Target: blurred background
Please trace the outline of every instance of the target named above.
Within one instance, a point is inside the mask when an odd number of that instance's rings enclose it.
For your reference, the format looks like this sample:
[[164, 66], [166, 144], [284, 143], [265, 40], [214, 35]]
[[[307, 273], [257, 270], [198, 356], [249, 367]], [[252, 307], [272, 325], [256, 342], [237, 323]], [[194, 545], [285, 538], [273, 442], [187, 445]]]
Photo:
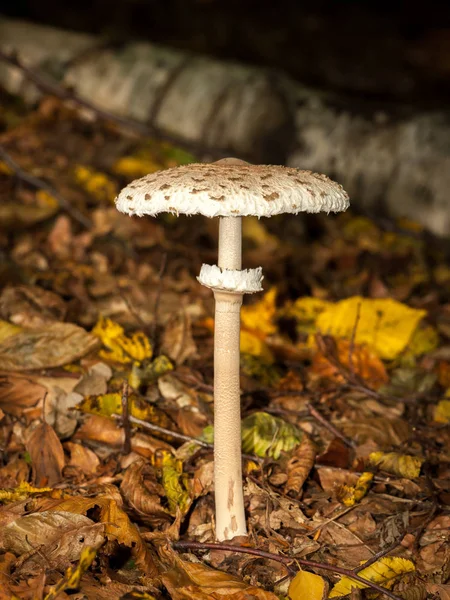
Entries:
[[178, 48], [195, 51], [219, 58], [236, 60], [260, 66], [281, 69], [303, 83], [356, 95], [363, 95], [381, 101], [398, 101], [433, 106], [445, 106], [450, 97], [450, 4], [446, 2], [411, 3], [403, 2], [346, 0], [342, 1], [318, 0], [314, 2], [287, 0], [268, 2], [249, 0], [82, 0], [61, 3], [54, 0], [16, 0], [12, 2], [3, 0], [0, 4], [2, 13], [9, 16], [68, 29], [92, 33], [117, 41], [142, 39]]
[[[383, 216], [413, 219], [440, 237], [450, 233], [448, 198], [450, 183], [450, 3], [440, 2], [421, 4], [376, 1], [295, 1], [263, 2], [251, 0], [82, 0], [61, 3], [54, 0], [0, 2], [0, 44], [36, 72], [62, 84], [100, 108], [147, 125], [205, 161], [232, 154], [253, 162], [282, 164], [324, 172], [339, 181], [350, 193], [354, 208], [373, 218]], [[32, 94], [18, 74], [0, 63], [0, 83], [10, 92], [24, 96], [30, 102], [36, 102], [36, 89]]]

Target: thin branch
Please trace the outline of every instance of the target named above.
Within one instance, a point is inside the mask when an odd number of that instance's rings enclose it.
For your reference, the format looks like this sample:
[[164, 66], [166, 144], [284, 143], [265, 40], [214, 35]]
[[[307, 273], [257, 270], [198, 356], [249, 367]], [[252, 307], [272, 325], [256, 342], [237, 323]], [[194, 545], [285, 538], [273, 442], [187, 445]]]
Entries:
[[123, 453], [128, 455], [131, 451], [131, 427], [129, 411], [129, 393], [128, 382], [124, 381], [123, 385], [121, 401], [122, 407], [122, 424], [124, 431], [125, 437], [124, 435]]
[[31, 186], [45, 191], [57, 200], [60, 207], [64, 210], [75, 220], [84, 227], [88, 229], [92, 228], [92, 223], [83, 213], [69, 203], [52, 185], [37, 177], [25, 171], [7, 152], [0, 144], [0, 157], [14, 172], [17, 177]]
[[178, 550], [221, 550], [225, 551], [245, 553], [279, 562], [285, 565], [287, 569], [292, 570], [291, 563], [296, 562], [301, 565], [317, 569], [333, 572], [350, 578], [363, 584], [394, 600], [401, 600], [401, 598], [388, 590], [372, 582], [357, 575], [351, 570], [328, 564], [295, 557], [283, 556], [275, 554], [254, 548], [242, 546], [235, 546], [231, 544], [223, 543], [207, 543], [184, 541], [172, 542], [173, 547]]
[[307, 401], [306, 406], [310, 415], [316, 419], [320, 424], [328, 430], [336, 437], [340, 439], [348, 446], [355, 449], [356, 445], [355, 442], [347, 437], [333, 425], [311, 404]]
[[[212, 450], [214, 449], [214, 445], [199, 439], [179, 433], [129, 415], [129, 422], [154, 432], [177, 439], [184, 442], [192, 442], [204, 448]], [[263, 459], [255, 455], [242, 454], [243, 458], [257, 462], [262, 463]], [[121, 420], [123, 416], [113, 413], [112, 416], [115, 420]]]

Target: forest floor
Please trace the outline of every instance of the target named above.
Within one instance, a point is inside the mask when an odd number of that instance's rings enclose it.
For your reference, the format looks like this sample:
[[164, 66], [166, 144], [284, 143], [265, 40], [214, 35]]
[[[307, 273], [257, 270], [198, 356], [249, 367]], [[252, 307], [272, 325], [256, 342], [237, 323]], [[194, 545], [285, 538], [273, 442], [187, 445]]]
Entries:
[[125, 133], [114, 124], [88, 118], [47, 96], [31, 111], [3, 95], [0, 116], [0, 529], [0, 599], [205, 599], [209, 598], [319, 600], [330, 596], [450, 599], [450, 452], [450, 271], [443, 245], [411, 221], [375, 222], [349, 211], [343, 215], [244, 219], [244, 267], [263, 266], [265, 293], [246, 299], [242, 314], [241, 356], [244, 470], [248, 537], [214, 547], [213, 460], [213, 294], [196, 281], [201, 264], [217, 260], [217, 222], [201, 217], [130, 218], [117, 212], [113, 201], [119, 190], [135, 177], [194, 160], [190, 155], [169, 145]]

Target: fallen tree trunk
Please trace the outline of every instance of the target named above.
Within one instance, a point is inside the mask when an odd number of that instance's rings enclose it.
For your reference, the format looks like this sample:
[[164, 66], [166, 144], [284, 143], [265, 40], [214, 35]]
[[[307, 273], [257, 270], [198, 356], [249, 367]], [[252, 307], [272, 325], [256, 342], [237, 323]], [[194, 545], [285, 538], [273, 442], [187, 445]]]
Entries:
[[[214, 157], [225, 152], [257, 162], [282, 163], [323, 172], [338, 180], [350, 193], [353, 203], [366, 212], [406, 216], [420, 221], [435, 233], [444, 234], [450, 232], [450, 212], [448, 208], [448, 191], [450, 184], [450, 115], [444, 112], [412, 113], [396, 107], [387, 108], [352, 101], [306, 88], [280, 74], [167, 49], [148, 43], [130, 43], [115, 49], [94, 49], [99, 42], [94, 37], [0, 18], [0, 49], [7, 52], [15, 51], [22, 62], [42, 75], [72, 87], [76, 94], [104, 110], [145, 123], [179, 139], [188, 147], [202, 148], [202, 158]], [[4, 63], [0, 67], [0, 83], [10, 92], [22, 95], [28, 101], [35, 101], [40, 91], [17, 69]]]

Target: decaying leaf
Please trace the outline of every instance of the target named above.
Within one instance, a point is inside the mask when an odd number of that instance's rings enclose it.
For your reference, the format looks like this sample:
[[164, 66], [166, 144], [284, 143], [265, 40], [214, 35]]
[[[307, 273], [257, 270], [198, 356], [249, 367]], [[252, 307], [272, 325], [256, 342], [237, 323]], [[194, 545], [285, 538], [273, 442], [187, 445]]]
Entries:
[[44, 399], [46, 392], [46, 388], [37, 382], [34, 377], [20, 374], [12, 373], [0, 372], [0, 407], [7, 413], [16, 416], [23, 416], [24, 410], [35, 406], [39, 401]]
[[434, 410], [434, 415], [433, 417], [435, 422], [439, 423], [448, 424], [450, 421], [450, 399], [444, 399], [439, 401]]
[[182, 461], [178, 459], [170, 452], [163, 450], [155, 455], [155, 461], [156, 465], [161, 471], [161, 479], [168, 502], [171, 513], [175, 514], [179, 509], [184, 515], [190, 507], [191, 501], [188, 489], [188, 485], [186, 476], [183, 472], [183, 465]]
[[171, 518], [170, 512], [163, 506], [162, 502], [165, 492], [163, 487], [158, 481], [155, 467], [143, 460], [137, 460], [130, 465], [126, 470], [123, 477], [120, 488], [122, 494], [130, 506], [140, 517], [144, 521], [159, 529], [166, 523], [170, 522]]
[[59, 439], [51, 426], [44, 422], [40, 424], [31, 431], [26, 441], [26, 447], [31, 460], [33, 471], [33, 481], [38, 487], [47, 486], [52, 487], [61, 481], [62, 477], [62, 473], [65, 463], [64, 451], [61, 443]]
[[22, 481], [15, 489], [9, 490], [0, 490], [0, 502], [5, 503], [3, 504], [18, 502], [30, 497], [36, 494], [41, 494], [47, 492], [51, 492], [53, 488], [47, 487], [42, 488], [38, 488], [31, 486], [27, 481]]
[[183, 560], [166, 546], [160, 549], [160, 553], [165, 561], [172, 565], [161, 577], [163, 583], [173, 600], [207, 600], [225, 598], [230, 598], [234, 600], [278, 600], [276, 596], [272, 593], [248, 584], [236, 577], [227, 573], [215, 570], [200, 563], [194, 563]]
[[45, 290], [39, 286], [25, 285], [13, 286], [4, 289], [0, 297], [0, 317], [18, 326], [35, 328], [40, 327], [52, 322], [63, 321], [67, 311], [67, 306], [60, 296], [51, 291]]
[[0, 364], [3, 370], [18, 371], [37, 369], [42, 369], [61, 366], [76, 361], [98, 347], [98, 340], [83, 329], [71, 323], [51, 323], [42, 328], [30, 329], [18, 329], [14, 335], [10, 335], [0, 343]]
[[287, 481], [285, 485], [285, 493], [289, 493], [292, 492], [298, 494], [307, 478], [311, 469], [314, 465], [316, 454], [316, 450], [315, 446], [309, 437], [304, 435], [302, 440], [298, 446], [294, 449], [293, 455], [289, 460], [287, 464]]
[[373, 479], [373, 473], [367, 472], [363, 472], [360, 476], [354, 486], [345, 485], [345, 484], [338, 488], [337, 495], [338, 499], [346, 506], [352, 506], [356, 503], [361, 501], [362, 499], [368, 492]]
[[282, 451], [288, 452], [298, 444], [299, 444], [302, 438], [302, 433], [293, 425], [279, 418], [264, 412], [256, 412], [245, 418], [242, 422], [242, 447], [245, 453], [253, 453], [260, 457], [269, 456], [278, 459]]
[[388, 453], [378, 452], [372, 452], [369, 457], [370, 463], [374, 466], [376, 466], [383, 470], [398, 476], [401, 477], [412, 479], [419, 477], [421, 468], [423, 461], [420, 457], [392, 452]]
[[294, 577], [290, 584], [288, 594], [290, 600], [324, 600], [327, 598], [328, 590], [328, 583], [320, 576], [310, 572], [301, 570]]
[[[394, 579], [404, 574], [414, 571], [415, 567], [412, 561], [403, 558], [393, 557], [384, 557], [368, 567], [359, 571], [358, 575], [363, 578], [374, 583], [387, 587], [392, 583]], [[333, 598], [346, 595], [350, 593], [352, 588], [356, 588], [363, 589], [368, 587], [364, 584], [346, 577], [342, 577], [338, 583], [333, 587], [328, 598]]]

